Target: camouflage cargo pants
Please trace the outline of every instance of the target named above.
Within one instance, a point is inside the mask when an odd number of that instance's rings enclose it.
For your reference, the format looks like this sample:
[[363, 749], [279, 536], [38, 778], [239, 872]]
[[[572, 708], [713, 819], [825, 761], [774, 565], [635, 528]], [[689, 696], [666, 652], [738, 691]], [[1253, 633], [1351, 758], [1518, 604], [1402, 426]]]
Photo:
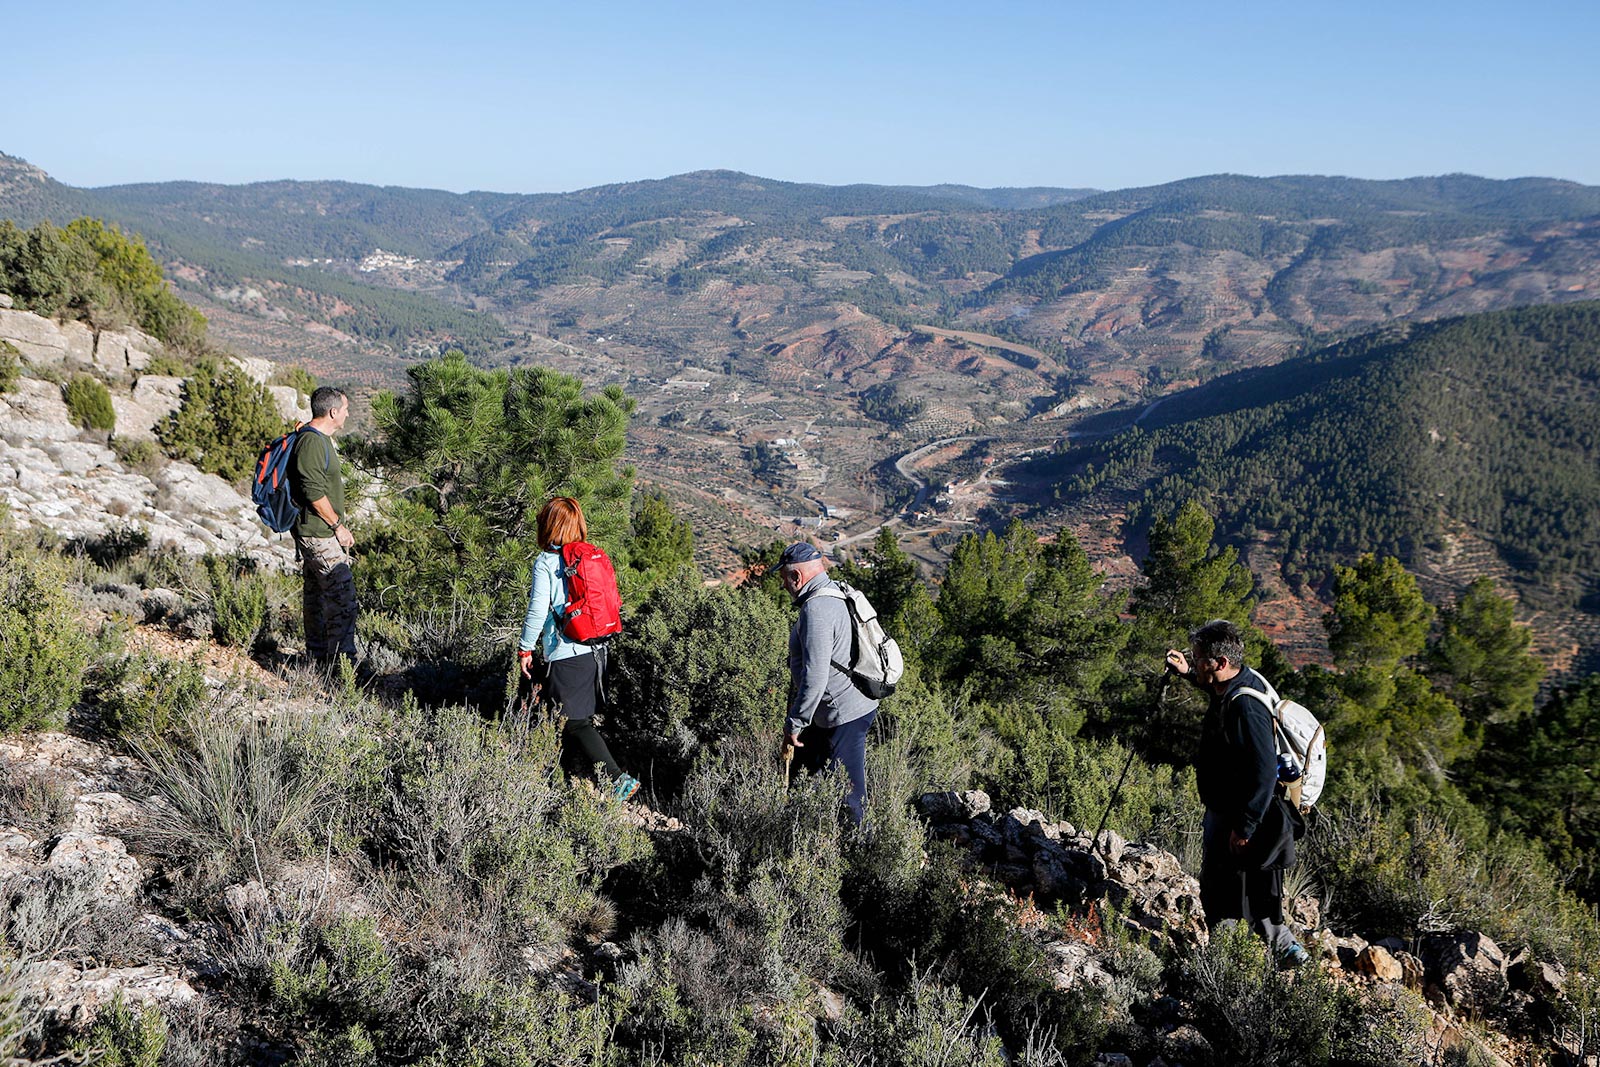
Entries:
[[303, 562], [303, 606], [307, 653], [314, 661], [325, 662], [340, 654], [356, 658], [355, 635], [357, 608], [350, 557], [334, 537], [322, 538], [301, 537], [297, 541]]

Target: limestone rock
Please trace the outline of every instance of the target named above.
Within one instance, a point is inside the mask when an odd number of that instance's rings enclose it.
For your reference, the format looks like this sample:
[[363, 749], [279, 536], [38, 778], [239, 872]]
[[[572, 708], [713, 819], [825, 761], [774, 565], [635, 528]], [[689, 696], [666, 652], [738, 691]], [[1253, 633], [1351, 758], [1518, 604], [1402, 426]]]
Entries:
[[33, 851], [37, 843], [28, 835], [19, 829], [10, 827], [0, 827], [0, 885], [12, 876], [29, 872], [34, 868], [35, 863]]
[[137, 804], [120, 793], [106, 791], [82, 794], [75, 802], [72, 823], [73, 829], [94, 833], [104, 833], [137, 824], [141, 820], [143, 812]]
[[60, 835], [46, 846], [46, 869], [62, 877], [88, 886], [102, 899], [118, 902], [130, 901], [136, 894], [144, 875], [137, 860], [128, 853], [124, 843], [115, 837], [74, 830]]
[[61, 388], [52, 382], [31, 378], [20, 378], [12, 391], [0, 396], [0, 425], [9, 438], [30, 441], [75, 440], [78, 434], [62, 396]]
[[146, 375], [139, 378], [128, 397], [114, 392], [111, 399], [116, 413], [116, 435], [120, 438], [155, 440], [155, 426], [163, 419], [181, 406], [182, 386], [184, 379], [172, 376]]
[[1380, 982], [1398, 982], [1403, 980], [1404, 974], [1403, 967], [1387, 949], [1374, 945], [1369, 945], [1357, 954], [1355, 962], [1355, 970]]
[[68, 962], [53, 960], [29, 964], [22, 972], [26, 998], [38, 1005], [42, 1013], [62, 1023], [81, 1025], [89, 1022], [98, 1011], [120, 994], [125, 1002], [139, 1008], [168, 1006], [193, 1001], [197, 995], [195, 989], [173, 969], [157, 965], [80, 969]]
[[1509, 991], [1504, 954], [1496, 943], [1479, 932], [1460, 932], [1453, 934], [1431, 935], [1422, 942], [1422, 958], [1429, 980], [1437, 986], [1451, 1007], [1483, 1012], [1500, 1003]]
[[268, 391], [271, 395], [281, 416], [285, 419], [297, 422], [309, 422], [312, 416], [308, 402], [302, 404], [300, 391], [291, 386], [268, 386]]
[[59, 365], [71, 361], [87, 365], [93, 363], [94, 339], [92, 331], [81, 322], [62, 323], [24, 311], [0, 308], [0, 340], [7, 340], [32, 363], [43, 366]]
[[1107, 971], [1094, 947], [1086, 942], [1069, 940], [1054, 942], [1045, 946], [1046, 965], [1052, 985], [1059, 990], [1068, 991], [1087, 985], [1109, 990], [1114, 982], [1113, 976]]
[[241, 370], [250, 378], [259, 384], [267, 385], [275, 373], [276, 367], [271, 361], [252, 357], [228, 356], [229, 361]]
[[991, 800], [987, 794], [977, 789], [963, 792], [952, 791], [923, 794], [917, 802], [918, 811], [935, 823], [951, 823], [968, 821], [991, 810]]
[[122, 331], [103, 330], [94, 340], [93, 361], [96, 366], [112, 374], [121, 374], [140, 371], [149, 364], [153, 352], [161, 352], [161, 343], [137, 330], [132, 328]]

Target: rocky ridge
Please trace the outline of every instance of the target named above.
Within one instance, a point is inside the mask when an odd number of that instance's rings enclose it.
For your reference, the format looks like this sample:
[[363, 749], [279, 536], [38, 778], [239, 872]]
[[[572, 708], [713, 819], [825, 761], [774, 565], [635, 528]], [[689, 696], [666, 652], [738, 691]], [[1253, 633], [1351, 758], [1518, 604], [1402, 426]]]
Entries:
[[[248, 500], [224, 480], [178, 460], [139, 470], [121, 460], [103, 435], [75, 427], [55, 379], [76, 372], [92, 373], [108, 382], [116, 415], [115, 438], [133, 441], [154, 439], [154, 426], [181, 404], [183, 378], [141, 373], [161, 351], [161, 343], [139, 332], [94, 331], [80, 322], [61, 323], [3, 306], [10, 300], [0, 295], [0, 342], [7, 342], [22, 355], [28, 373], [0, 398], [0, 495], [18, 526], [40, 526], [65, 539], [88, 542], [131, 527], [143, 528], [152, 547], [173, 547], [192, 554], [245, 554], [264, 564], [283, 566], [293, 559], [288, 539], [269, 537]], [[311, 416], [293, 387], [267, 386], [285, 418], [305, 421]], [[254, 381], [269, 382], [275, 366], [264, 359], [233, 359]]]
[[[1097, 837], [1031, 809], [992, 810], [990, 796], [975, 790], [925, 794], [916, 802], [934, 837], [962, 848], [971, 867], [991, 879], [1022, 914], [1061, 906], [1073, 914], [1112, 915], [1137, 939], [1168, 939], [1183, 952], [1206, 943], [1209, 938], [1199, 900], [1199, 885], [1173, 854], [1105, 830]], [[1319, 901], [1304, 897], [1287, 902], [1289, 922], [1317, 965], [1335, 977], [1383, 995], [1404, 988], [1421, 996], [1433, 1014], [1432, 1029], [1441, 1047], [1469, 1041], [1464, 1026], [1489, 1019], [1518, 1032], [1547, 1031], [1558, 1016], [1565, 994], [1566, 974], [1558, 964], [1535, 959], [1526, 949], [1508, 953], [1482, 932], [1456, 930], [1424, 934], [1412, 940], [1339, 935], [1324, 925]], [[1109, 988], [1116, 976], [1091, 933], [1073, 938], [1040, 922], [1037, 926], [1058, 987], [1071, 988], [1087, 981]], [[1194, 1027], [1179, 1009], [1160, 1025], [1181, 1046]], [[1516, 1051], [1509, 1041], [1505, 1050], [1480, 1050], [1495, 1063], [1512, 1063]], [[1159, 1059], [1167, 1067], [1182, 1061]]]

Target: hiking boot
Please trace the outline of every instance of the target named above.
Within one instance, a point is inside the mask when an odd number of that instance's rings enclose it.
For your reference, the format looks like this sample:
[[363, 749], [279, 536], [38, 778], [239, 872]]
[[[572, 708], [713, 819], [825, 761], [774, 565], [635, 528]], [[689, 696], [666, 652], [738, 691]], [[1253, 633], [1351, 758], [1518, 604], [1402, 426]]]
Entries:
[[619, 802], [625, 802], [632, 798], [642, 783], [637, 779], [625, 773], [617, 777], [612, 790], [613, 794]]
[[1311, 954], [1301, 945], [1295, 942], [1279, 954], [1278, 961], [1281, 968], [1290, 969], [1297, 969], [1311, 962]]

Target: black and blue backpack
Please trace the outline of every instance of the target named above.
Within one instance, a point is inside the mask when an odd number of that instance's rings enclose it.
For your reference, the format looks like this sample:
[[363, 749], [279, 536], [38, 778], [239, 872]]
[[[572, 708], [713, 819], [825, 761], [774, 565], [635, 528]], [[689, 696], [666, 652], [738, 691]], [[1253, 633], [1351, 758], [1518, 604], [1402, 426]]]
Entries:
[[[303, 424], [270, 443], [260, 456], [252, 491], [252, 500], [262, 521], [274, 532], [287, 532], [294, 526], [300, 516], [300, 510], [291, 497], [289, 482], [289, 471], [296, 445], [301, 434], [318, 432], [307, 424]], [[332, 460], [325, 457], [325, 470]]]

